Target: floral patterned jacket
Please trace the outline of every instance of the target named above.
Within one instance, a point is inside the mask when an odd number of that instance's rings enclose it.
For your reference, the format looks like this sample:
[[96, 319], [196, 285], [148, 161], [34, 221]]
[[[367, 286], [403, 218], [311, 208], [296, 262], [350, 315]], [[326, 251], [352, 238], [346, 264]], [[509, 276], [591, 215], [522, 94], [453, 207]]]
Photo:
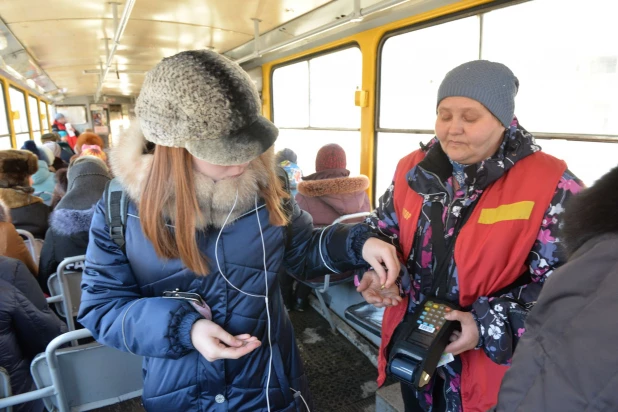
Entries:
[[[584, 185], [567, 170], [562, 177], [540, 228], [537, 240], [530, 252], [527, 263], [530, 272], [522, 274], [524, 284], [498, 297], [480, 297], [472, 306], [471, 311], [477, 323], [480, 337], [479, 346], [495, 363], [509, 365], [515, 346], [524, 332], [524, 321], [529, 310], [534, 304], [545, 281], [555, 269], [564, 263], [564, 253], [558, 234], [565, 201], [581, 190]], [[490, 184], [499, 179], [519, 160], [541, 149], [535, 142], [533, 136], [520, 126], [515, 119], [505, 134], [503, 142], [495, 155], [475, 165], [465, 166], [450, 161], [435, 138], [428, 144], [425, 165], [429, 165], [433, 171], [415, 167], [407, 173], [412, 189], [420, 193], [431, 194], [448, 191], [443, 217], [447, 246], [464, 211], [476, 201]], [[402, 293], [410, 295], [408, 311], [412, 311], [430, 290], [433, 278], [434, 258], [432, 252], [430, 216], [431, 202], [426, 202], [423, 206], [413, 247], [406, 266], [410, 275], [401, 277]], [[380, 205], [367, 220], [380, 237], [389, 239], [398, 248], [399, 227], [393, 201], [393, 183], [380, 199]], [[454, 361], [439, 368], [438, 373], [445, 381], [444, 394], [449, 412], [462, 412], [460, 392], [461, 361], [457, 356]], [[451, 259], [448, 299], [457, 303], [459, 298], [459, 285], [455, 261]], [[425, 411], [431, 411], [433, 382], [416, 394]], [[459, 183], [459, 189], [455, 190], [454, 179]]]

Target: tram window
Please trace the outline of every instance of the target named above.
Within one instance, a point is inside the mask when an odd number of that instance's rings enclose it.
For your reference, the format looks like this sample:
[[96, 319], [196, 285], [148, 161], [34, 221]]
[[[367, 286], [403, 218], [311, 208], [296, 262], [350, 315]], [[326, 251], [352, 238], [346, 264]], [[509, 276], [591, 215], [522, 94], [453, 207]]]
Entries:
[[426, 144], [434, 137], [433, 134], [384, 133], [377, 133], [376, 174], [375, 186], [376, 206], [379, 199], [384, 193], [392, 181], [398, 161], [406, 154], [420, 148], [420, 143]]
[[33, 96], [29, 96], [28, 99], [29, 107], [31, 118], [31, 122], [34, 140], [35, 140], [40, 144], [41, 130], [39, 111], [39, 107], [37, 99]]
[[[0, 99], [0, 150], [11, 149], [11, 143], [9, 127], [6, 102], [3, 89], [1, 92], [2, 96]], [[3, 85], [0, 83], [0, 87]]]
[[565, 140], [563, 139], [537, 139], [537, 143], [541, 146], [543, 151], [556, 157], [565, 160], [569, 168], [586, 186], [590, 186], [598, 179], [618, 164], [618, 143]]
[[40, 104], [40, 110], [42, 126], [42, 132], [44, 133], [48, 133], [49, 131], [49, 123], [47, 115], [47, 104], [43, 101], [41, 99]]
[[293, 64], [276, 69], [273, 73], [273, 100], [274, 118], [278, 127], [295, 127], [304, 128], [309, 126], [309, 68], [308, 61], [303, 61], [298, 63]]
[[17, 145], [17, 149], [21, 147], [25, 141], [30, 139], [28, 119], [26, 108], [26, 102], [25, 95], [22, 91], [10, 86], [9, 90], [11, 106], [13, 112], [18, 112], [18, 118], [13, 117], [13, 125], [15, 132]]
[[464, 62], [479, 58], [479, 17], [474, 16], [394, 36], [386, 40], [383, 46], [381, 55], [379, 127], [391, 129], [410, 129], [433, 130], [435, 124], [437, 91], [441, 81], [449, 70]]
[[280, 133], [275, 145], [275, 150], [278, 151], [287, 148], [292, 149], [297, 155], [297, 163], [305, 176], [315, 172], [315, 161], [318, 150], [323, 146], [330, 143], [336, 143], [342, 145], [346, 151], [347, 169], [351, 171], [351, 175], [358, 175], [360, 172], [360, 159], [361, 155], [360, 136], [360, 132], [354, 131], [322, 130], [280, 129]]
[[362, 80], [362, 54], [356, 46], [347, 49], [314, 58], [309, 61], [310, 109], [310, 126], [325, 128], [360, 128], [360, 107], [354, 105], [354, 94], [356, 90], [361, 88]]
[[[520, 80], [521, 86], [517, 99], [516, 111], [524, 126], [532, 131], [554, 133], [618, 135], [618, 54], [616, 43], [618, 28], [615, 23], [615, 4], [604, 0], [591, 0], [585, 3], [585, 7], [565, 7], [563, 0], [539, 0], [487, 13], [484, 19], [483, 58], [503, 62], [511, 68]], [[538, 30], [503, 30], [514, 22], [524, 22], [527, 28], [542, 28], [544, 35]]]
[[361, 86], [362, 74], [362, 56], [359, 48], [351, 47], [275, 69], [273, 73], [272, 93], [273, 97], [274, 122], [281, 130], [275, 146], [276, 150], [290, 148], [297, 154], [299, 167], [303, 170], [304, 176], [315, 172], [315, 157], [319, 148], [328, 143], [337, 143], [345, 148], [347, 156], [347, 166], [353, 176], [360, 173], [361, 142], [360, 135], [360, 108], [354, 105], [354, 92]]

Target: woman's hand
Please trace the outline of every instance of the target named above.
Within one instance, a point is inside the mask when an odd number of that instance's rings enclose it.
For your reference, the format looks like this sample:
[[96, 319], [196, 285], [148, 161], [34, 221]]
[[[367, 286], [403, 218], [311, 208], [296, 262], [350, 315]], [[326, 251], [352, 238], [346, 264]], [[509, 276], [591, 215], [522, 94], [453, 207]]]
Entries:
[[381, 280], [375, 271], [369, 271], [364, 274], [360, 283], [356, 290], [361, 293], [364, 299], [369, 303], [379, 308], [389, 306], [395, 306], [400, 303], [402, 299], [399, 294], [399, 287], [395, 284], [387, 288], [382, 288]]
[[[396, 252], [396, 248], [392, 245], [376, 238], [369, 238], [362, 247], [362, 257], [373, 269], [379, 277], [380, 281], [380, 285], [389, 288], [394, 284], [399, 275], [400, 269], [400, 263]], [[387, 270], [382, 266], [384, 264]]]
[[450, 338], [451, 343], [445, 348], [445, 352], [457, 355], [466, 351], [476, 348], [479, 342], [479, 336], [477, 324], [470, 312], [455, 311], [457, 310], [445, 314], [445, 319], [452, 321], [460, 321], [462, 330], [460, 331], [454, 331]]
[[211, 321], [205, 319], [201, 319], [194, 323], [191, 332], [191, 340], [193, 345], [200, 354], [210, 362], [220, 359], [237, 359], [249, 353], [260, 346], [261, 342], [257, 338], [247, 334], [233, 336], [218, 325]]

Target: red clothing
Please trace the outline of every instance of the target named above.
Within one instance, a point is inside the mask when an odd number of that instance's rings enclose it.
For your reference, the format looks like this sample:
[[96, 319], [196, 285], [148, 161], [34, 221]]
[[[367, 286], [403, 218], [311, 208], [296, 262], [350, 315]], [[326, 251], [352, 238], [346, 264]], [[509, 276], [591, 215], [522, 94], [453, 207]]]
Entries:
[[[525, 272], [525, 261], [536, 238], [547, 206], [551, 201], [556, 185], [566, 169], [566, 163], [539, 152], [521, 160], [504, 176], [487, 188], [473, 212], [468, 223], [462, 229], [455, 247], [455, 254], [460, 282], [460, 295], [459, 304], [463, 307], [470, 306], [479, 296], [488, 296], [514, 282]], [[491, 361], [483, 351], [469, 351], [461, 354], [462, 364], [461, 396], [464, 411], [483, 411], [495, 404], [500, 383], [507, 368]], [[405, 254], [402, 258], [405, 262], [411, 250], [424, 198], [409, 187], [406, 180], [408, 171], [424, 158], [424, 152], [418, 150], [400, 161], [395, 178], [395, 209], [399, 223], [401, 248]], [[386, 370], [386, 349], [394, 331], [405, 315], [408, 303], [406, 298], [402, 304], [387, 309], [384, 316], [379, 364], [379, 384], [383, 383]]]

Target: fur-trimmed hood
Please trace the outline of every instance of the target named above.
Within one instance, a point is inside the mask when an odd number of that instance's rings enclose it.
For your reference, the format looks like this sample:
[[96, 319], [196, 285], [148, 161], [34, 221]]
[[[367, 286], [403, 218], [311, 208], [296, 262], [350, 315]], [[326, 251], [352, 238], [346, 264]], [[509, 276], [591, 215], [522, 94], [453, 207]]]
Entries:
[[297, 185], [298, 191], [303, 195], [309, 197], [316, 197], [330, 195], [348, 194], [352, 193], [363, 192], [369, 187], [369, 179], [363, 175], [355, 177], [343, 177], [322, 179], [310, 180], [304, 180]]
[[618, 167], [616, 167], [603, 176], [591, 187], [582, 191], [565, 205], [564, 226], [562, 230], [563, 238], [569, 257], [573, 255], [580, 247], [593, 238], [609, 234], [618, 234], [618, 193], [616, 189], [618, 185]]
[[50, 221], [50, 226], [55, 233], [66, 236], [71, 236], [81, 232], [88, 232], [93, 218], [95, 206], [94, 205], [89, 209], [82, 210], [72, 209], [57, 209], [51, 214]]
[[[251, 161], [244, 173], [238, 177], [226, 179], [216, 182], [199, 172], [194, 172], [197, 199], [202, 212], [196, 223], [197, 229], [204, 229], [210, 225], [217, 227], [221, 227], [233, 206], [238, 193], [238, 198], [234, 210], [229, 219], [228, 223], [232, 222], [254, 207], [256, 196], [259, 196], [259, 186], [268, 186], [268, 168], [274, 168], [274, 148], [272, 147], [259, 157]], [[137, 123], [134, 124], [121, 139], [119, 143], [110, 153], [110, 164], [113, 174], [120, 182], [133, 202], [139, 204], [144, 183], [152, 166], [154, 155], [146, 152], [146, 141]], [[164, 209], [164, 214], [172, 223], [174, 219], [175, 201], [172, 197]]]

